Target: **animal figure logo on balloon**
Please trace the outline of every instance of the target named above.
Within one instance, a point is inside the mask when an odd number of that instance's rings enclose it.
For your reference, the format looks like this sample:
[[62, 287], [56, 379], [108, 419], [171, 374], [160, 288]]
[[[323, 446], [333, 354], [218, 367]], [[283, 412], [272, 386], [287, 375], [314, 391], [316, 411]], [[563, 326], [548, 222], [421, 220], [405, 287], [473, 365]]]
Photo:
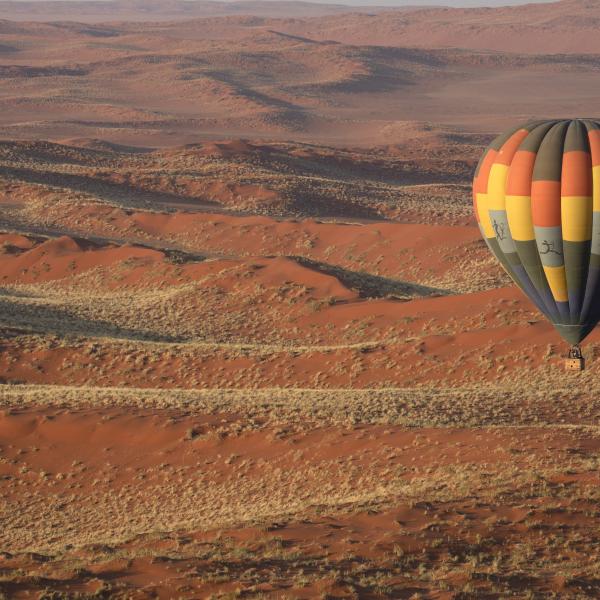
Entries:
[[498, 136], [485, 151], [477, 167], [473, 184], [473, 196], [475, 212], [480, 229], [489, 248], [513, 280], [550, 321], [559, 333], [571, 346], [565, 365], [567, 369], [584, 369], [584, 360], [579, 345], [600, 321], [600, 121], [589, 119], [534, 121]]

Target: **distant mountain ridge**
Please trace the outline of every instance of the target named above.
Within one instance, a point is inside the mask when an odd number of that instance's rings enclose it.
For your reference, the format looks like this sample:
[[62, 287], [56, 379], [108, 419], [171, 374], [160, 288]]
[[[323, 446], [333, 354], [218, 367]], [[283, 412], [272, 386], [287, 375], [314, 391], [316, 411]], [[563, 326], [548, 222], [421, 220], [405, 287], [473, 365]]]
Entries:
[[0, 4], [0, 19], [6, 19], [24, 21], [59, 21], [63, 20], [92, 22], [113, 21], [161, 21], [194, 18], [243, 15], [267, 17], [315, 17], [356, 11], [377, 12], [390, 9], [390, 7], [364, 6], [347, 6], [342, 3], [321, 3], [287, 0], [278, 1], [250, 0], [227, 2], [211, 0], [23, 0], [17, 1], [3, 0]]
[[356, 13], [287, 23], [280, 30], [290, 34], [300, 35], [319, 41], [327, 40], [345, 44], [429, 48], [460, 48], [474, 50], [486, 50], [525, 54], [600, 54], [600, 0], [562, 0], [557, 2], [528, 4], [515, 6], [467, 8], [433, 7], [401, 11], [395, 10], [379, 12], [370, 16]]
[[477, 9], [430, 9], [325, 15], [313, 18], [242, 16], [192, 18], [160, 22], [125, 22], [83, 23], [63, 20], [49, 23], [0, 20], [0, 137], [30, 139], [95, 138], [128, 146], [169, 146], [225, 137], [318, 142], [337, 145], [391, 145], [406, 138], [409, 123], [440, 123], [454, 131], [491, 133], [531, 119], [581, 115], [597, 116], [600, 63], [600, 7], [597, 2], [571, 0], [543, 5]]
[[197, 34], [213, 39], [229, 38], [232, 30], [245, 36], [258, 28], [262, 28], [307, 40], [335, 42], [349, 45], [430, 48], [457, 48], [527, 54], [600, 54], [600, 0], [565, 0], [506, 6], [469, 8], [435, 7], [380, 7], [350, 6], [333, 3], [323, 4], [299, 1], [241, 0], [226, 2], [211, 0], [0, 0], [0, 19], [5, 21], [3, 27], [11, 29], [7, 21], [105, 23], [130, 22], [129, 29], [140, 23], [162, 22], [169, 26], [194, 28]]
[[[369, 13], [378, 13], [386, 11], [397, 11], [402, 12], [429, 8], [493, 6], [497, 7], [514, 4], [524, 4], [525, 0], [398, 0], [397, 5], [393, 6], [383, 0], [381, 5], [361, 4], [361, 0], [351, 0], [336, 2], [324, 2], [284, 0], [78, 0], [0, 0], [0, 19], [27, 21], [71, 21], [92, 22], [115, 21], [164, 21], [191, 18], [230, 16], [241, 15], [280, 18], [290, 17], [305, 18], [335, 15], [352, 12]], [[552, 0], [538, 0], [538, 2], [547, 3]]]

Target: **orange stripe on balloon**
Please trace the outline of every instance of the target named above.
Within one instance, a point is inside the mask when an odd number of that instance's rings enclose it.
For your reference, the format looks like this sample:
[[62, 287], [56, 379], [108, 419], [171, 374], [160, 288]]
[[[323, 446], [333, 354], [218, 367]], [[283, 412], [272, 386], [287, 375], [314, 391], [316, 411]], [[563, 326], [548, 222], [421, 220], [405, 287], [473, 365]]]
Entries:
[[481, 165], [477, 179], [475, 193], [487, 193], [489, 176], [491, 168], [498, 154], [496, 150], [490, 148], [483, 161]]
[[536, 226], [547, 227], [561, 226], [561, 183], [557, 181], [545, 181], [541, 180], [532, 182], [531, 193], [531, 200], [533, 224]]
[[528, 151], [517, 151], [511, 163], [507, 183], [507, 195], [522, 196], [529, 196], [531, 192], [532, 180], [532, 176], [536, 157], [536, 153]]
[[592, 170], [591, 157], [588, 152], [580, 151], [571, 151], [563, 154], [561, 182], [561, 196], [591, 196], [593, 192]]
[[507, 166], [510, 165], [517, 150], [523, 140], [530, 133], [524, 129], [520, 129], [511, 136], [502, 146], [498, 152], [494, 162], [502, 164]]
[[600, 130], [590, 130], [588, 133], [590, 148], [592, 159], [592, 166], [600, 166]]

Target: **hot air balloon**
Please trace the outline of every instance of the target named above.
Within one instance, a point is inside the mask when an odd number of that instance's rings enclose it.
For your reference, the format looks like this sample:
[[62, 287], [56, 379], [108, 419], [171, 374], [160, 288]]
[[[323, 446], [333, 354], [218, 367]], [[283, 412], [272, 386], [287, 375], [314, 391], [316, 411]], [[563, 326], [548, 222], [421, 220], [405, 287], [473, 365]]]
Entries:
[[551, 322], [562, 337], [571, 344], [567, 365], [583, 369], [583, 360], [579, 345], [600, 320], [600, 121], [588, 119], [534, 121], [498, 136], [485, 151], [477, 167], [473, 184], [474, 207], [479, 227], [489, 248], [513, 280]]

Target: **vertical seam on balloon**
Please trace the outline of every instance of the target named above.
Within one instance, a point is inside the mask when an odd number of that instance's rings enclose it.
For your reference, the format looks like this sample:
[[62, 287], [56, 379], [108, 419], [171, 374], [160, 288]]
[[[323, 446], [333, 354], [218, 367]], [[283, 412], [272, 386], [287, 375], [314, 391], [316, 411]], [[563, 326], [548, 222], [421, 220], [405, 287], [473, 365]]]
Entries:
[[[584, 256], [579, 265], [582, 270], [585, 268], [585, 272], [581, 274], [582, 279], [585, 275], [585, 280], [579, 283], [579, 289], [569, 289], [569, 273], [571, 273], [571, 284], [575, 275], [573, 264], [567, 265], [568, 252], [566, 250], [566, 243], [573, 241], [564, 239], [566, 230], [570, 236], [573, 232], [565, 228], [564, 217], [568, 215], [568, 210], [564, 205], [569, 203], [568, 199], [573, 197], [568, 194], [563, 195], [564, 180], [565, 150], [563, 145], [562, 163], [561, 166], [561, 235], [563, 243], [564, 264], [567, 295], [569, 299], [569, 311], [571, 324], [579, 324], [581, 321], [581, 315], [585, 293], [587, 286], [590, 258], [590, 252], [587, 253], [587, 263]], [[588, 130], [585, 122], [576, 119], [571, 121], [567, 129], [564, 144], [571, 128], [580, 127], [579, 122], [584, 130], [581, 141], [584, 147], [581, 151], [585, 153], [589, 156], [590, 170], [592, 161]], [[585, 244], [588, 240], [579, 240], [574, 241], [576, 243]], [[571, 307], [571, 298], [574, 298], [574, 305]], [[577, 303], [577, 294], [582, 295]], [[593, 202], [593, 182], [592, 184], [592, 204]], [[591, 247], [591, 235], [590, 237], [590, 249]]]
[[[499, 261], [503, 268], [514, 282], [531, 300], [544, 315], [548, 316], [553, 313], [548, 308], [545, 301], [536, 288], [527, 271], [523, 263], [522, 259], [515, 246], [515, 255], [519, 261], [519, 265], [514, 265], [509, 261], [507, 256], [504, 252], [494, 229], [492, 240], [497, 241], [497, 253], [492, 247], [486, 236], [484, 235], [490, 249]], [[514, 150], [508, 165], [504, 165], [506, 170], [501, 192], [506, 198], [506, 192], [510, 167], [518, 149], [529, 134], [529, 131], [523, 127], [518, 127], [509, 135], [504, 134], [504, 138], [503, 142], [496, 151], [498, 157], [504, 148], [519, 131], [528, 131], [525, 136]], [[486, 196], [489, 200], [490, 187], [489, 183], [495, 164], [501, 164], [494, 161], [490, 168], [488, 175]], [[486, 208], [488, 218], [492, 223], [490, 202], [488, 201]], [[506, 214], [506, 206], [504, 201], [504, 211]], [[492, 142], [493, 146], [498, 138]], [[512, 240], [512, 235], [508, 229]]]
[[[541, 311], [559, 317], [558, 307], [554, 298], [546, 277], [541, 260], [537, 251], [537, 242], [534, 233], [533, 243], [536, 244], [536, 251], [535, 256], [537, 260], [535, 267], [538, 271], [539, 278], [544, 281], [547, 290], [537, 290], [535, 285], [532, 280], [532, 286], [538, 293], [540, 300], [541, 306], [546, 308]], [[528, 135], [522, 141], [512, 158], [509, 167], [509, 173], [517, 153], [525, 143], [536, 131], [539, 128], [547, 128], [546, 132], [542, 137], [539, 144], [535, 150], [536, 157], [542, 142], [547, 134], [556, 124], [554, 121], [551, 125], [547, 122], [541, 122], [531, 129]], [[531, 222], [533, 223], [531, 196], [532, 190], [532, 181], [530, 177], [528, 182], [529, 188], [529, 209]], [[516, 243], [517, 253], [523, 265], [523, 259], [519, 252], [518, 245]], [[548, 296], [553, 305], [548, 305], [547, 296]], [[524, 266], [525, 273], [528, 269]], [[509, 223], [509, 232], [510, 230], [510, 221]], [[511, 237], [514, 237], [511, 231]], [[527, 272], [528, 277], [531, 278]]]
[[[594, 194], [596, 191], [596, 187], [593, 180], [592, 181], [592, 233], [590, 241], [590, 250], [588, 256], [588, 263], [586, 277], [586, 283], [582, 301], [580, 317], [580, 323], [582, 325], [587, 324], [581, 322], [588, 319], [590, 315], [588, 314], [589, 310], [584, 313], [586, 306], [586, 300], [588, 296], [588, 286], [590, 285], [590, 271], [592, 252], [592, 246], [594, 238], [593, 224], [594, 212]], [[587, 141], [589, 149], [592, 172], [592, 178], [594, 177], [594, 158], [592, 145], [589, 138], [591, 129], [589, 120], [582, 120], [583, 124], [586, 130], [587, 137]], [[595, 295], [594, 290], [589, 290], [592, 297]], [[598, 282], [596, 285], [596, 293], [598, 290]], [[590, 298], [590, 307], [592, 303]]]
[[[555, 296], [548, 278], [548, 274], [544, 265], [540, 257], [540, 263], [542, 266], [542, 274], [546, 281], [546, 283], [551, 292], [551, 296], [554, 302], [557, 313], [562, 320], [559, 302]], [[566, 120], [560, 120], [555, 123], [546, 133], [543, 137], [537, 152], [533, 171], [535, 174], [535, 167], [539, 158], [539, 151], [542, 147], [544, 142], [550, 134], [563, 124], [569, 122]], [[560, 158], [561, 163], [560, 168], [560, 172], [562, 172], [562, 157], [564, 153], [564, 145], [566, 134], [568, 127], [564, 129], [564, 134], [561, 141]], [[569, 312], [568, 296], [567, 295], [566, 308], [566, 312]], [[533, 195], [532, 193], [530, 206], [533, 208]], [[560, 223], [561, 230], [560, 235], [562, 241], [562, 222]], [[535, 237], [537, 245], [537, 233]], [[534, 232], [535, 230], [535, 221], [534, 223]], [[539, 254], [539, 246], [538, 248], [538, 256]], [[566, 283], [566, 275], [565, 277], [565, 285]], [[563, 263], [563, 269], [564, 267], [564, 261]]]

